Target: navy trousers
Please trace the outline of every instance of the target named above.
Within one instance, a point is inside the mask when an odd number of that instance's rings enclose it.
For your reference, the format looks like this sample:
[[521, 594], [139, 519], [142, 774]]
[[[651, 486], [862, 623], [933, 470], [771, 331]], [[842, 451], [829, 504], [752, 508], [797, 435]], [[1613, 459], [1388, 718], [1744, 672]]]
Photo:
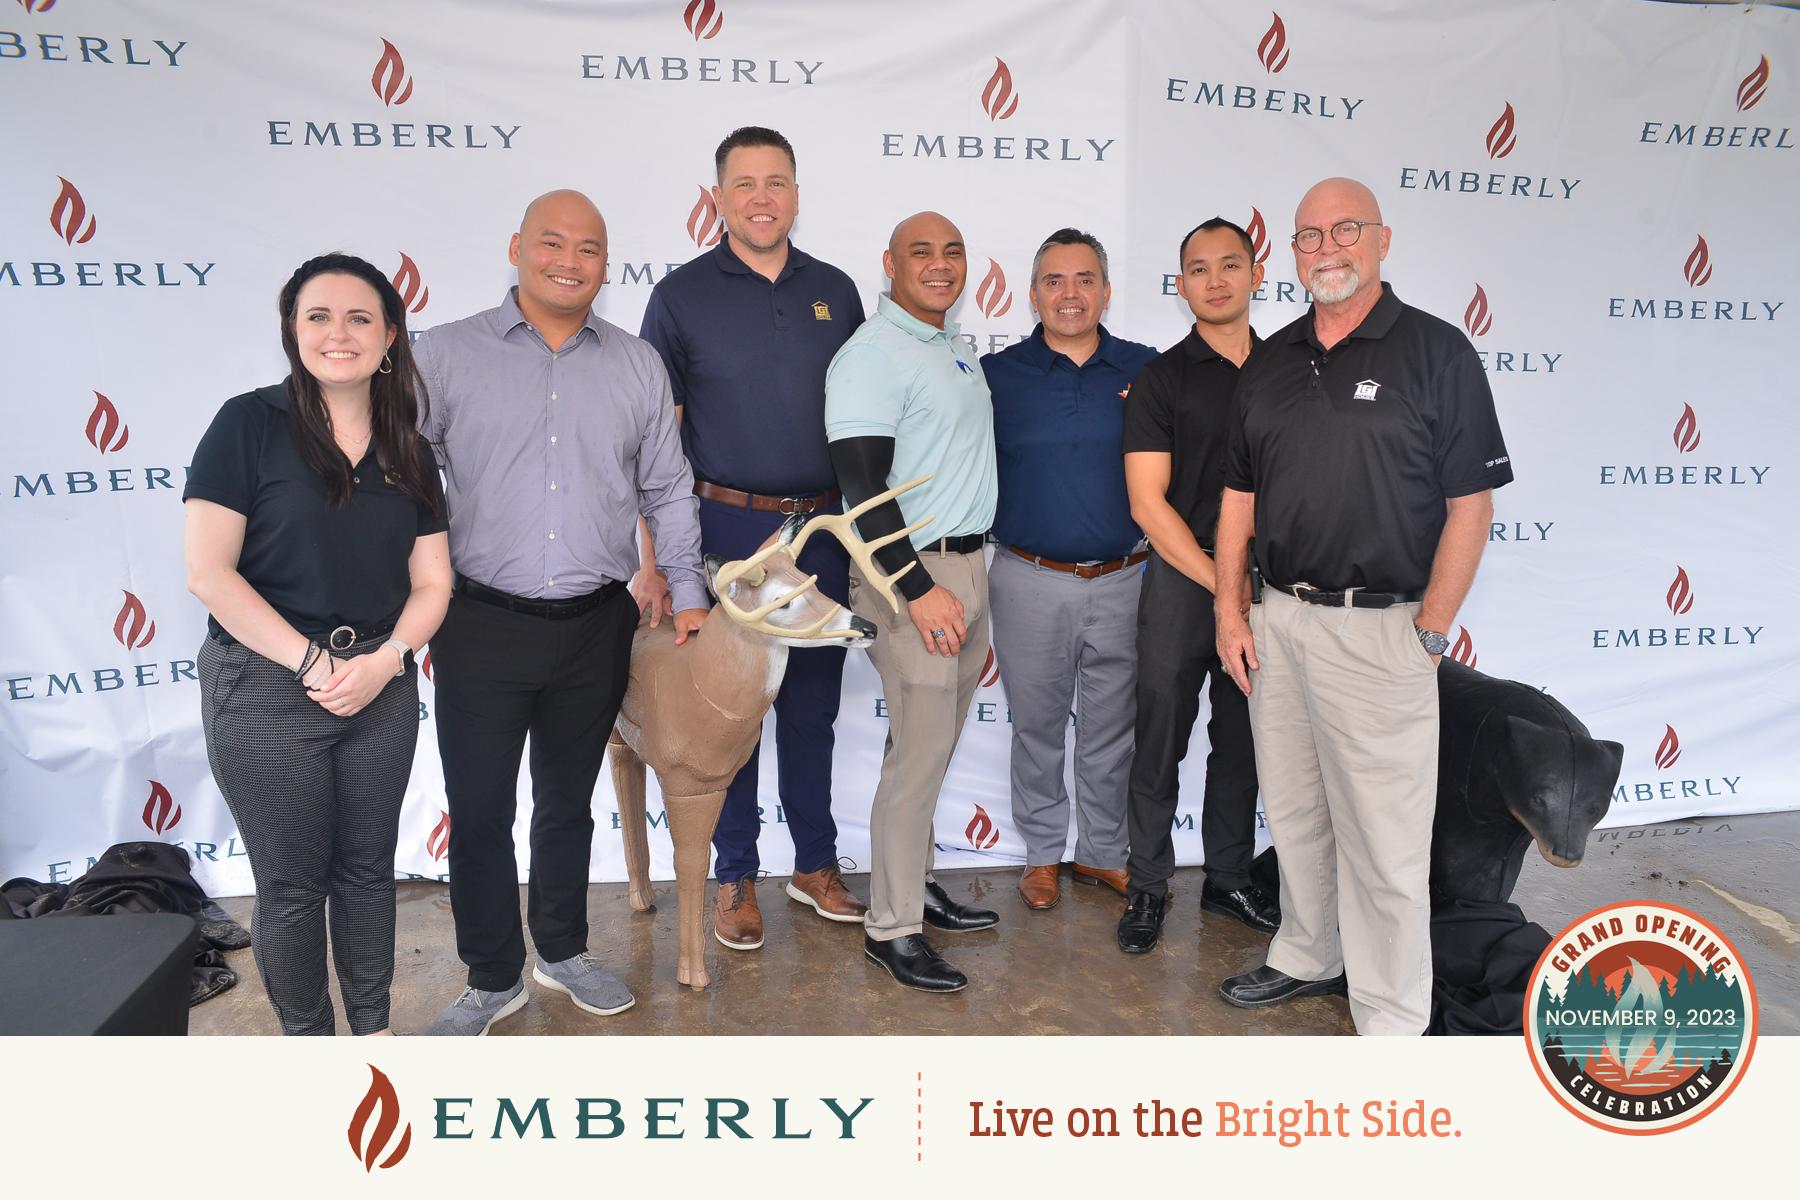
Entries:
[[[837, 862], [836, 829], [830, 806], [835, 722], [839, 708], [845, 649], [837, 643], [821, 642], [815, 648], [790, 650], [785, 677], [774, 702], [780, 805], [794, 843], [794, 871], [815, 871]], [[755, 876], [761, 866], [756, 843], [765, 813], [758, 803], [759, 748], [730, 784], [713, 839], [716, 878], [727, 882]], [[784, 516], [702, 499], [699, 504], [703, 554], [727, 560], [746, 558], [781, 527]], [[846, 602], [848, 589], [848, 556], [834, 537], [818, 534], [807, 543], [798, 566], [807, 573], [818, 575], [817, 590], [834, 601]]]

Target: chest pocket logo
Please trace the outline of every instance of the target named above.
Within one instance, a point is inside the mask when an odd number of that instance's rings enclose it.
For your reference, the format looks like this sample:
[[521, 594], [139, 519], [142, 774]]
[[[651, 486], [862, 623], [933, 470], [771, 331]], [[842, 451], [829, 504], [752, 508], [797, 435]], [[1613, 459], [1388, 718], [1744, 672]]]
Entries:
[[1357, 383], [1353, 399], [1374, 402], [1377, 398], [1377, 393], [1381, 385], [1377, 382], [1372, 380], [1365, 380]]
[[813, 301], [811, 307], [815, 320], [824, 321], [830, 321], [832, 318], [828, 304], [822, 301]]

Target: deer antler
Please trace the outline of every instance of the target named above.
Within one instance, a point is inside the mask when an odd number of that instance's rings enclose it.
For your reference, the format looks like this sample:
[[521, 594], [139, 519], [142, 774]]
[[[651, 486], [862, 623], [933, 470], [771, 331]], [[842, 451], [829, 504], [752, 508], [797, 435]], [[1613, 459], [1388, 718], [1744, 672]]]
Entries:
[[921, 529], [936, 518], [932, 514], [904, 528], [871, 541], [863, 540], [852, 524], [856, 518], [929, 480], [932, 476], [926, 475], [874, 495], [842, 514], [815, 516], [809, 521], [790, 545], [789, 551], [797, 560], [806, 541], [815, 531], [827, 531], [839, 540], [869, 582], [896, 613], [900, 611], [900, 603], [894, 589], [895, 583], [918, 564], [912, 563], [890, 575], [881, 570], [873, 557], [876, 551]]

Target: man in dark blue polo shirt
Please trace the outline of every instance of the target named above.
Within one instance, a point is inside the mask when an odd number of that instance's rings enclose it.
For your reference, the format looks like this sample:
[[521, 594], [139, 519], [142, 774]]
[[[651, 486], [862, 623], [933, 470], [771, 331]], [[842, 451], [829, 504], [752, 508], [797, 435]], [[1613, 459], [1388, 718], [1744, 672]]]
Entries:
[[[805, 255], [788, 240], [799, 209], [793, 149], [781, 133], [747, 126], [730, 134], [715, 151], [718, 185], [713, 194], [728, 231], [717, 247], [666, 276], [652, 292], [640, 335], [659, 351], [669, 371], [683, 444], [695, 477], [704, 554], [730, 559], [747, 557], [778, 529], [787, 514], [836, 507], [838, 498], [824, 429], [824, 380], [830, 360], [865, 317], [855, 285], [843, 271]], [[782, 809], [794, 841], [794, 874], [786, 893], [830, 920], [861, 923], [867, 907], [847, 890], [839, 872], [831, 798], [832, 756], [845, 650], [823, 645], [791, 656], [774, 705]], [[730, 786], [714, 836], [716, 878], [715, 937], [728, 948], [752, 951], [762, 945], [763, 929], [754, 889], [763, 809], [757, 805], [759, 754], [754, 753]], [[820, 592], [847, 603], [848, 559], [835, 538], [813, 538], [800, 556], [800, 569], [817, 576]], [[656, 623], [668, 610], [667, 593], [646, 535], [643, 566], [631, 584], [634, 595]]]
[[989, 578], [994, 645], [1012, 716], [1011, 785], [1013, 820], [1027, 846], [1026, 866], [1018, 888], [1027, 907], [1047, 910], [1060, 900], [1060, 868], [1069, 833], [1069, 799], [1064, 780], [1064, 747], [1071, 709], [1076, 712], [1074, 878], [1126, 892], [1126, 786], [1132, 755], [1136, 615], [1143, 560], [1142, 535], [1131, 516], [1121, 455], [1124, 401], [1136, 372], [1156, 356], [1155, 348], [1115, 338], [1099, 323], [1111, 296], [1106, 251], [1093, 235], [1066, 227], [1048, 236], [1034, 258], [1029, 299], [1041, 322], [1027, 340], [981, 360], [993, 397], [999, 495], [993, 532], [999, 545]]

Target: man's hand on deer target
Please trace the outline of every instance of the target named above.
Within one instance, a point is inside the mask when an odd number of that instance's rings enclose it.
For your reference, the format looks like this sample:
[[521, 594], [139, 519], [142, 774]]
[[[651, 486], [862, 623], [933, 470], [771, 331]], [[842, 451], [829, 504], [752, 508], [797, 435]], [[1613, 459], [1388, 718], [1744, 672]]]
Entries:
[[907, 603], [909, 615], [923, 642], [927, 652], [952, 657], [958, 654], [966, 637], [963, 606], [953, 593], [941, 585], [934, 585], [926, 594]]
[[641, 566], [628, 583], [628, 589], [639, 612], [648, 616], [650, 627], [657, 627], [662, 619], [669, 617], [673, 614], [672, 600], [666, 576], [659, 570]]
[[697, 633], [710, 614], [711, 609], [700, 607], [681, 610], [673, 614], [673, 620], [677, 636], [675, 644], [679, 646], [685, 642], [690, 635]]

